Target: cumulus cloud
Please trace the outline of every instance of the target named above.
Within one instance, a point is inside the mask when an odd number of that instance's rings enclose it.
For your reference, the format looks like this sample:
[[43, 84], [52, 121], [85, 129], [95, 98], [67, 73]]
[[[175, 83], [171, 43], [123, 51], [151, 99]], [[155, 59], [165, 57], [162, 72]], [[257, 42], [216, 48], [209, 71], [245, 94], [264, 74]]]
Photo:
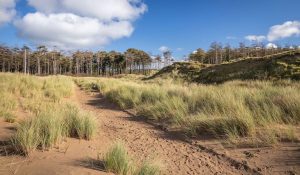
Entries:
[[267, 49], [275, 49], [279, 47], [275, 44], [273, 43], [268, 43], [266, 46]]
[[20, 36], [27, 38], [39, 44], [43, 44], [49, 46], [59, 46], [66, 49], [81, 48], [86, 48], [96, 46], [101, 47], [114, 40], [130, 36], [134, 30], [132, 22], [146, 11], [146, 5], [139, 0], [84, 0], [86, 1], [78, 0], [28, 0], [29, 5], [33, 6], [38, 11], [36, 12], [27, 14], [21, 19], [16, 21], [15, 24], [19, 31]]
[[105, 23], [93, 18], [81, 17], [73, 14], [67, 13], [51, 14], [47, 15], [39, 12], [35, 13], [30, 13], [23, 17], [23, 19], [15, 22], [15, 24], [20, 30], [21, 36], [28, 38], [37, 43], [44, 44], [50, 46], [59, 46], [65, 48], [73, 48], [88, 47], [96, 45], [106, 45], [109, 41], [123, 37], [130, 36], [133, 31], [133, 28], [130, 22], [126, 21], [115, 22]]
[[39, 11], [46, 13], [63, 13], [67, 12], [77, 14], [81, 16], [92, 17], [97, 19], [102, 20], [110, 21], [115, 19], [120, 20], [132, 20], [136, 18], [147, 10], [147, 6], [139, 0], [28, 0], [28, 3]]
[[165, 52], [171, 50], [166, 46], [161, 46], [158, 50], [161, 52]]
[[10, 22], [12, 20], [16, 13], [15, 6], [15, 0], [0, 0], [0, 25], [4, 24], [5, 23]]
[[280, 39], [287, 38], [293, 36], [299, 36], [300, 34], [300, 22], [298, 21], [288, 21], [280, 25], [276, 25], [271, 27], [268, 34], [268, 40], [270, 41], [274, 41]]
[[250, 41], [261, 42], [266, 39], [266, 37], [262, 35], [249, 35], [244, 38]]

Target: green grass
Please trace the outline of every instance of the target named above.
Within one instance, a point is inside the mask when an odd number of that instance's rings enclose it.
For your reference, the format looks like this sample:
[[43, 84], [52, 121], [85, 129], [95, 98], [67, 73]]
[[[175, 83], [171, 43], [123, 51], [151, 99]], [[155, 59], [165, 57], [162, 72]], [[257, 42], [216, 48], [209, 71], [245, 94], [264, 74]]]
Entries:
[[105, 169], [109, 172], [112, 172], [121, 175], [128, 175], [132, 173], [133, 169], [132, 165], [132, 161], [130, 157], [128, 155], [127, 151], [124, 146], [123, 143], [119, 142], [117, 142], [106, 154], [104, 158], [104, 165]]
[[215, 85], [175, 84], [171, 82], [159, 83], [143, 81], [138, 82], [119, 79], [100, 78], [96, 80], [90, 79], [86, 80], [82, 79], [76, 81], [83, 86], [87, 86], [92, 83], [104, 96], [124, 109], [132, 109], [136, 111], [137, 115], [162, 124], [168, 127], [175, 127], [191, 135], [210, 135], [214, 137], [232, 140], [232, 138], [243, 140], [248, 139], [253, 141], [266, 140], [265, 136], [271, 138], [267, 143], [276, 143], [276, 141], [287, 140], [284, 135], [289, 135], [295, 140], [295, 134], [274, 134], [274, 131], [269, 131], [262, 129], [268, 127], [273, 126], [276, 132], [280, 131], [280, 127], [284, 127], [288, 126], [292, 128], [297, 127], [300, 121], [300, 83], [286, 80], [276, 81], [231, 81], [223, 84]]
[[73, 94], [74, 84], [72, 78], [63, 76], [55, 76], [43, 77], [29, 76], [20, 74], [0, 73], [0, 86], [4, 91], [0, 92], [1, 101], [0, 102], [0, 116], [4, 118], [6, 122], [15, 122], [17, 117], [13, 115], [17, 108], [27, 111], [30, 117], [23, 120], [17, 124], [16, 132], [11, 139], [11, 142], [16, 151], [22, 154], [28, 155], [33, 151], [37, 149], [46, 150], [51, 148], [59, 144], [63, 138], [72, 137], [89, 140], [95, 136], [98, 127], [97, 122], [90, 112], [81, 110], [75, 105], [66, 103], [66, 100], [61, 100], [69, 97]]
[[97, 130], [97, 123], [94, 117], [84, 111], [80, 111], [77, 107], [69, 104], [64, 105], [57, 105], [54, 111], [52, 108], [44, 110], [35, 116], [29, 119], [25, 120], [19, 124], [16, 134], [11, 139], [13, 144], [17, 151], [26, 155], [30, 154], [30, 153], [36, 149], [46, 150], [53, 147], [61, 142], [63, 138], [68, 137], [74, 137], [88, 140], [92, 139], [95, 134]]
[[13, 114], [8, 112], [3, 114], [4, 118], [5, 121], [9, 123], [13, 123], [16, 122], [16, 116]]
[[215, 65], [203, 64], [196, 62], [178, 62], [164, 68], [152, 76], [147, 79], [150, 80], [156, 80], [160, 78], [167, 79], [172, 79], [176, 81], [186, 82], [193, 82], [210, 84], [215, 83], [223, 83], [228, 81], [237, 80], [276, 80], [285, 79], [300, 80], [300, 55], [299, 50], [293, 53], [287, 52], [286, 53], [258, 58], [248, 58], [237, 61]]
[[[2, 116], [6, 120], [10, 118], [14, 118], [12, 112], [16, 110], [18, 106], [17, 99], [10, 93], [6, 93], [6, 92], [1, 90], [0, 95], [0, 119]], [[1, 83], [0, 85], [1, 87]]]
[[107, 171], [110, 172], [120, 175], [157, 175], [161, 174], [162, 168], [162, 164], [158, 162], [150, 161], [144, 161], [139, 167], [136, 162], [137, 161], [133, 161], [133, 159], [129, 156], [127, 151], [123, 143], [119, 141], [114, 144], [109, 150], [106, 154], [104, 158], [104, 166]]
[[17, 131], [11, 139], [11, 142], [16, 151], [23, 154], [28, 155], [38, 147], [40, 143], [40, 138], [38, 130], [38, 126], [35, 126], [38, 124], [31, 119], [30, 120], [22, 121], [17, 128]]
[[93, 116], [89, 113], [85, 111], [81, 111], [75, 106], [71, 105], [67, 105], [64, 109], [65, 113], [66, 114], [64, 118], [65, 122], [65, 126], [63, 127], [67, 128], [67, 134], [72, 137], [77, 137], [81, 139], [85, 139], [88, 140], [92, 139], [95, 135], [97, 130], [97, 122]]
[[160, 162], [149, 161], [145, 161], [138, 169], [134, 174], [135, 175], [160, 175], [162, 171], [162, 166]]

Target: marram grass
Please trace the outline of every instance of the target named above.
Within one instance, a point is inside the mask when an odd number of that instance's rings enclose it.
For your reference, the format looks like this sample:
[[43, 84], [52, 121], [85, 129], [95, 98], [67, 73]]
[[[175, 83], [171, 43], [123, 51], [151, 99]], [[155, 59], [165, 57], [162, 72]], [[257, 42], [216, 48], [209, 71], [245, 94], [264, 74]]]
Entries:
[[26, 155], [30, 154], [34, 150], [39, 148], [43, 150], [50, 148], [60, 143], [64, 137], [74, 137], [89, 140], [93, 138], [96, 133], [97, 129], [97, 122], [91, 114], [87, 114], [83, 111], [80, 111], [77, 107], [68, 104], [60, 107], [56, 105], [56, 110], [50, 109], [41, 112], [36, 116], [21, 122], [17, 128], [16, 134], [11, 139], [14, 147], [17, 151]]
[[300, 121], [300, 83], [286, 80], [282, 81], [233, 81], [218, 85], [173, 84], [172, 82], [158, 83], [154, 81], [149, 82], [145, 81], [131, 81], [119, 79], [107, 78], [96, 79], [77, 79], [76, 82], [82, 86], [89, 87], [91, 83], [107, 98], [124, 109], [134, 109], [138, 115], [154, 121], [177, 127], [183, 131], [193, 135], [211, 135], [216, 137], [231, 138], [251, 138], [266, 140], [261, 137], [270, 137], [270, 140], [288, 140], [284, 137], [292, 137], [295, 135], [293, 130], [286, 130], [287, 134], [272, 134], [275, 132], [264, 131], [263, 128], [276, 125], [275, 130], [281, 130], [277, 128], [288, 126], [293, 127], [298, 125]]
[[46, 150], [58, 144], [66, 137], [77, 137], [75, 138], [90, 140], [95, 136], [97, 128], [97, 122], [90, 112], [80, 110], [76, 105], [68, 104], [61, 99], [72, 96], [74, 85], [72, 78], [63, 76], [55, 76], [43, 77], [29, 76], [20, 74], [0, 73], [0, 87], [4, 90], [0, 92], [0, 117], [3, 117], [6, 122], [15, 122], [16, 116], [13, 115], [15, 110], [19, 107], [28, 112], [31, 117], [23, 120], [17, 124], [16, 133], [11, 137], [11, 142], [16, 151], [21, 153], [27, 155], [36, 149]]
[[163, 167], [161, 163], [158, 161], [151, 161], [147, 160], [145, 161], [140, 165], [131, 157], [129, 155], [127, 150], [124, 145], [125, 144], [120, 141], [118, 141], [111, 147], [105, 155], [104, 158], [104, 166], [107, 171], [110, 172], [120, 175], [160, 175], [162, 171]]

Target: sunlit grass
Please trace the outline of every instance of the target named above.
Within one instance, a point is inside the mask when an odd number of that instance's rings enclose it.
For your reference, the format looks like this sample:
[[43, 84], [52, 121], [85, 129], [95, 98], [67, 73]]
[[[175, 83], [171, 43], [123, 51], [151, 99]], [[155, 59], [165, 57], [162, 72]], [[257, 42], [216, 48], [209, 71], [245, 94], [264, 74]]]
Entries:
[[126, 148], [125, 148], [123, 143], [119, 142], [118, 142], [114, 144], [106, 154], [104, 158], [104, 165], [105, 169], [109, 172], [112, 172], [121, 175], [128, 175], [132, 173], [133, 169], [132, 161], [130, 157], [128, 155]]
[[160, 175], [162, 173], [162, 169], [163, 169], [162, 163], [161, 163], [158, 161], [154, 162], [156, 161], [144, 161], [140, 167], [138, 168], [134, 174], [135, 175]]
[[16, 133], [11, 137], [11, 142], [16, 151], [21, 153], [27, 155], [36, 149], [46, 150], [57, 145], [66, 137], [72, 137], [89, 140], [95, 136], [97, 128], [97, 122], [91, 113], [81, 110], [75, 105], [66, 103], [63, 99], [71, 96], [74, 88], [74, 83], [72, 78], [63, 76], [38, 77], [34, 76], [28, 76], [20, 74], [0, 74], [0, 87], [5, 90], [0, 92], [0, 97], [2, 97], [0, 101], [0, 115], [6, 122], [15, 122], [16, 120], [14, 113], [18, 108], [27, 112], [31, 117], [23, 119], [17, 124]]
[[109, 172], [112, 172], [119, 175], [157, 175], [161, 174], [163, 168], [162, 164], [158, 161], [154, 162], [149, 160], [144, 161], [141, 165], [136, 161], [129, 155], [127, 150], [122, 142], [118, 141], [113, 145], [105, 155], [104, 160], [104, 165], [105, 169]]
[[31, 152], [36, 149], [40, 149], [45, 150], [54, 146], [60, 143], [64, 137], [74, 137], [88, 140], [92, 139], [96, 132], [97, 128], [97, 123], [93, 116], [89, 114], [87, 115], [84, 111], [80, 111], [77, 107], [68, 104], [66, 105], [60, 105], [55, 106], [56, 111], [51, 108], [44, 110], [35, 116], [29, 119], [25, 120], [19, 124], [16, 134], [12, 138], [12, 142], [17, 151], [27, 155]]
[[290, 129], [290, 134], [275, 134], [274, 130], [279, 131], [279, 127], [271, 131], [262, 129], [273, 125], [293, 128], [299, 124], [300, 120], [300, 85], [298, 82], [286, 81], [233, 81], [218, 85], [175, 84], [171, 82], [161, 83], [149, 82], [137, 82], [119, 79], [100, 78], [96, 80], [90, 79], [77, 79], [77, 83], [86, 87], [93, 85], [97, 89], [107, 98], [124, 109], [134, 109], [138, 115], [157, 122], [160, 122], [168, 126], [177, 127], [191, 135], [211, 135], [215, 137], [229, 138], [245, 138], [261, 140], [265, 140], [269, 137], [269, 143], [275, 143], [283, 139], [284, 135], [289, 135], [294, 141], [296, 136]]

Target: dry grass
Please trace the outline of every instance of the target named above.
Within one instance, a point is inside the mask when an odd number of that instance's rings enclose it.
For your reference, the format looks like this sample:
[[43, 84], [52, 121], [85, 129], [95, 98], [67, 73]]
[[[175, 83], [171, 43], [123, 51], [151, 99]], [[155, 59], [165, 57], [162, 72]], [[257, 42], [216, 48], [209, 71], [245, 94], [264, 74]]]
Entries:
[[[124, 109], [135, 109], [138, 115], [170, 126], [174, 126], [179, 128], [183, 131], [193, 135], [213, 135], [211, 136], [226, 138], [231, 141], [248, 138], [253, 141], [262, 143], [271, 144], [281, 140], [296, 140], [295, 136], [294, 129], [281, 130], [280, 128], [285, 127], [294, 128], [300, 123], [300, 83], [286, 80], [273, 82], [269, 81], [234, 81], [219, 85], [213, 85], [175, 84], [168, 82], [164, 83], [146, 82], [134, 82], [126, 80], [102, 78], [97, 80], [89, 79], [77, 79], [76, 82], [84, 87], [88, 87], [92, 85], [94, 90], [98, 90], [109, 99], [117, 104]], [[268, 127], [273, 128], [272, 130], [264, 130]]]
[[72, 78], [61, 76], [40, 77], [21, 75], [23, 74], [0, 74], [0, 86], [6, 91], [1, 91], [0, 96], [3, 97], [1, 101], [0, 114], [4, 117], [7, 122], [15, 122], [15, 117], [12, 113], [20, 106], [32, 116], [18, 123], [16, 134], [11, 138], [11, 142], [16, 151], [21, 153], [27, 155], [36, 149], [46, 150], [60, 143], [63, 138], [68, 137], [73, 137], [90, 140], [96, 134], [97, 124], [96, 120], [91, 114], [81, 110], [75, 105], [66, 103], [66, 101], [61, 99], [72, 96], [74, 84]]
[[45, 109], [35, 116], [29, 119], [25, 120], [19, 124], [16, 134], [11, 138], [14, 148], [19, 152], [27, 155], [36, 149], [40, 149], [45, 150], [50, 148], [60, 143], [64, 137], [73, 137], [90, 140], [95, 135], [97, 128], [97, 123], [93, 117], [83, 111], [80, 111], [76, 106], [68, 104], [64, 105], [58, 104], [60, 105], [55, 106], [55, 110], [51, 109]]
[[119, 175], [157, 175], [161, 174], [162, 169], [162, 165], [159, 161], [153, 162], [155, 161], [144, 161], [139, 167], [136, 163], [128, 154], [128, 153], [123, 143], [119, 141], [114, 144], [109, 150], [106, 154], [104, 158], [104, 166], [107, 171], [115, 173]]
[[108, 172], [112, 172], [121, 175], [128, 175], [132, 173], [133, 169], [132, 165], [132, 161], [130, 157], [128, 156], [127, 151], [124, 146], [123, 143], [119, 142], [115, 143], [106, 154], [104, 158], [104, 164], [105, 168]]

